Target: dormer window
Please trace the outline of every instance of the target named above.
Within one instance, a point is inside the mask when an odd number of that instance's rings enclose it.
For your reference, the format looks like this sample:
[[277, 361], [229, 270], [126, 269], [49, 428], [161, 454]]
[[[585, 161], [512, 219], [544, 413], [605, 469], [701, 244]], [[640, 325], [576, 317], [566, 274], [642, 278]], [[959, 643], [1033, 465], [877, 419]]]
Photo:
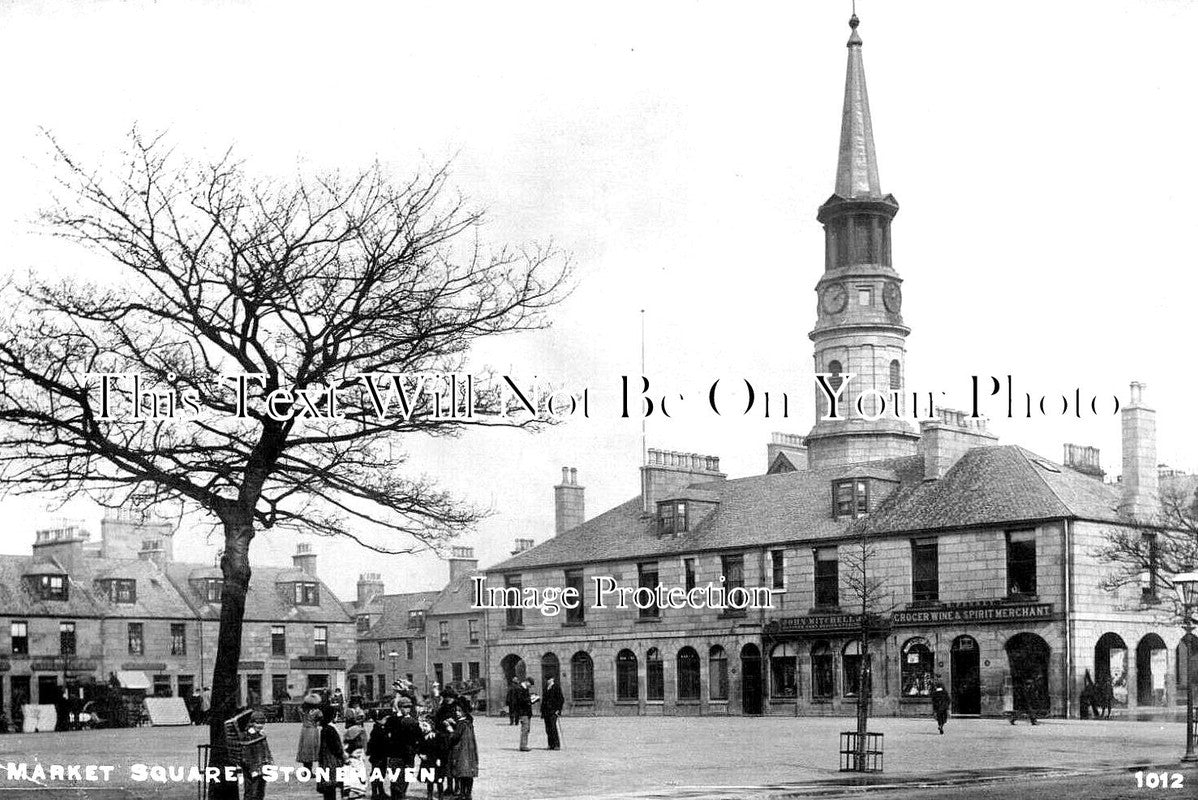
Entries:
[[38, 599], [48, 601], [66, 601], [69, 597], [68, 582], [65, 575], [52, 574], [54, 575], [38, 575], [30, 576], [29, 583], [31, 591]]
[[318, 584], [314, 582], [296, 582], [294, 585], [294, 601], [296, 605], [313, 606], [320, 606]]
[[857, 518], [865, 516], [869, 512], [868, 493], [868, 483], [861, 479], [841, 479], [832, 482], [833, 506], [833, 515], [835, 519], [850, 518]]
[[362, 633], [368, 632], [370, 628], [370, 616], [365, 614], [361, 615], [358, 615], [356, 619], [357, 628], [357, 632]]
[[425, 625], [424, 618], [424, 610], [411, 610], [409, 613], [408, 626], [410, 629], [423, 630]]
[[686, 532], [688, 528], [687, 504], [683, 501], [665, 501], [658, 504], [658, 535], [674, 535]]
[[136, 581], [132, 579], [108, 579], [100, 582], [102, 593], [106, 595], [110, 602], [122, 604], [132, 604], [136, 602]]
[[210, 603], [220, 603], [222, 599], [223, 587], [223, 579], [217, 578], [208, 578], [204, 580], [203, 588], [205, 600]]

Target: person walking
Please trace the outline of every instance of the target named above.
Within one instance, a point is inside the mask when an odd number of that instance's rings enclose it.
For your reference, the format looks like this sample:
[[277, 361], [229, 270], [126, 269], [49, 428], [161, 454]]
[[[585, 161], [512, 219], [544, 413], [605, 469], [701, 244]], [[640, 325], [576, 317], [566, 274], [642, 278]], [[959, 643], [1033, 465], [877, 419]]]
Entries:
[[533, 702], [530, 688], [535, 684], [532, 679], [526, 677], [517, 688], [513, 700], [513, 707], [520, 726], [520, 733], [519, 750], [524, 753], [530, 750], [528, 744]]
[[951, 699], [944, 685], [941, 681], [937, 680], [934, 685], [931, 695], [931, 699], [934, 717], [938, 726], [939, 732], [942, 736], [944, 732], [944, 726], [948, 718], [951, 704]]
[[297, 762], [309, 769], [318, 760], [320, 748], [320, 727], [315, 718], [321, 704], [321, 697], [314, 693], [308, 693], [303, 699], [300, 710], [301, 718], [301, 728], [296, 758]]
[[346, 758], [340, 735], [333, 723], [331, 713], [327, 716], [319, 709], [312, 712], [313, 719], [320, 728], [320, 742], [318, 756], [319, 767], [328, 771], [328, 777], [318, 782], [317, 789], [326, 800], [336, 800], [337, 790], [340, 785], [337, 779], [337, 770], [345, 764]]
[[545, 693], [541, 701], [541, 713], [546, 731], [548, 750], [561, 750], [561, 744], [559, 726], [559, 719], [564, 706], [564, 697], [555, 677], [551, 676], [546, 679]]
[[1019, 683], [1014, 690], [1014, 707], [1009, 724], [1014, 725], [1021, 714], [1026, 714], [1032, 726], [1037, 725], [1036, 710], [1036, 681], [1030, 676]]
[[474, 781], [478, 774], [478, 753], [469, 701], [466, 697], [459, 697], [453, 708], [454, 715], [449, 722], [452, 732], [449, 743], [448, 774], [454, 782], [457, 795], [462, 800], [471, 800]]
[[411, 716], [412, 702], [409, 697], [401, 695], [394, 698], [393, 713], [385, 720], [385, 743], [386, 769], [390, 771], [397, 770], [399, 774], [391, 781], [390, 792], [391, 800], [401, 800], [406, 797], [407, 783], [404, 770], [413, 766], [423, 735], [419, 722]]

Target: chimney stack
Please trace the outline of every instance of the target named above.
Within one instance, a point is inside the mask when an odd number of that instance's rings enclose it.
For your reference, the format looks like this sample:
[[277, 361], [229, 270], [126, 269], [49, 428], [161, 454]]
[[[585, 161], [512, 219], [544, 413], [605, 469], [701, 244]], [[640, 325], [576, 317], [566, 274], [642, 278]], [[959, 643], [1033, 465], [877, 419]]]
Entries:
[[314, 578], [317, 577], [316, 554], [312, 552], [310, 543], [298, 543], [296, 552], [293, 556], [293, 566], [303, 571]]
[[385, 586], [379, 573], [361, 573], [357, 583], [357, 606], [360, 611], [374, 599], [385, 593]]
[[1063, 464], [1076, 471], [1094, 478], [1101, 482], [1105, 476], [1105, 472], [1101, 469], [1100, 452], [1098, 448], [1090, 446], [1084, 446], [1067, 443], [1064, 446], [1064, 453]]
[[511, 550], [511, 555], [516, 555], [530, 549], [534, 546], [535, 542], [533, 539], [525, 538], [517, 538], [515, 541], [515, 549]]
[[941, 479], [967, 451], [975, 447], [995, 445], [998, 440], [996, 436], [988, 432], [986, 419], [971, 417], [963, 411], [945, 408], [936, 410], [937, 418], [920, 422], [920, 433], [919, 450], [924, 459], [924, 480]]
[[1144, 405], [1143, 392], [1145, 384], [1133, 381], [1130, 385], [1130, 403], [1122, 409], [1122, 460], [1121, 497], [1118, 509], [1120, 513], [1141, 520], [1152, 520], [1159, 516], [1158, 471], [1156, 448], [1155, 411]]
[[723, 481], [727, 476], [720, 471], [719, 458], [715, 456], [686, 453], [650, 448], [647, 453], [647, 463], [641, 467], [642, 511], [646, 514], [655, 514], [657, 502], [666, 498], [672, 493], [693, 484]]
[[69, 574], [81, 565], [84, 555], [84, 543], [89, 540], [90, 534], [79, 525], [65, 523], [57, 527], [38, 530], [35, 533], [35, 541], [32, 548], [34, 556], [44, 558], [52, 558]]
[[581, 524], [585, 520], [584, 487], [577, 485], [577, 469], [569, 467], [562, 467], [562, 483], [554, 487], [555, 497], [555, 535], [559, 535]]
[[451, 555], [448, 560], [450, 569], [449, 579], [451, 583], [463, 575], [467, 575], [477, 571], [478, 565], [478, 560], [475, 556], [473, 547], [455, 546], [451, 548]]

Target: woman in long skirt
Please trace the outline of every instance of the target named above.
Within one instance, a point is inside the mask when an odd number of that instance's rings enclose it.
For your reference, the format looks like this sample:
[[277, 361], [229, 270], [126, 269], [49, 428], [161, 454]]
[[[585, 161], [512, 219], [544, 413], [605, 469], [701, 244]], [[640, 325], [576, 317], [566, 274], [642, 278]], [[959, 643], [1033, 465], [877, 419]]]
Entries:
[[456, 782], [460, 797], [464, 800], [471, 800], [474, 780], [478, 774], [478, 752], [468, 698], [460, 697], [454, 707], [453, 725], [448, 758], [448, 775]]
[[304, 697], [300, 711], [302, 725], [297, 752], [296, 761], [309, 769], [318, 759], [320, 744], [320, 730], [319, 725], [314, 718], [314, 714], [319, 708], [321, 704], [321, 698], [316, 693], [310, 693]]

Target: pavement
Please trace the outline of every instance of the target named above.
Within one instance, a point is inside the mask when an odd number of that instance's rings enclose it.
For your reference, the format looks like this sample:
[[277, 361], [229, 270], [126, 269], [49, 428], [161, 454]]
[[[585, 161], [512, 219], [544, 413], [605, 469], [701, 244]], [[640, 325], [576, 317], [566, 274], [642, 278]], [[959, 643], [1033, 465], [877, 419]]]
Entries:
[[[1043, 720], [1035, 728], [1022, 721], [1013, 727], [1002, 719], [952, 719], [941, 736], [930, 719], [877, 718], [869, 728], [884, 735], [884, 772], [867, 776], [839, 773], [839, 732], [854, 727], [848, 718], [601, 717], [563, 719], [564, 750], [545, 751], [543, 730], [534, 719], [533, 752], [518, 752], [518, 730], [497, 717], [476, 719], [481, 771], [474, 790], [477, 800], [548, 800], [567, 797], [582, 800], [709, 798], [857, 797], [866, 794], [894, 798], [939, 797], [1043, 797], [1058, 800], [1095, 797], [1194, 797], [1198, 776], [1193, 769], [1182, 771], [1183, 789], [1140, 789], [1134, 779], [1135, 768], [1176, 772], [1184, 741], [1184, 725], [1174, 722]], [[198, 797], [194, 783], [132, 781], [131, 764], [154, 764], [184, 768], [195, 765], [196, 745], [206, 740], [205, 728], [141, 728], [131, 730], [0, 735], [0, 800], [67, 798], [179, 800]], [[108, 764], [116, 767], [109, 782], [68, 783], [46, 780], [40, 785], [7, 778], [7, 764]], [[277, 724], [267, 730], [276, 763], [292, 767], [299, 731], [298, 724]], [[315, 798], [314, 784], [293, 782], [268, 785], [267, 798]]]

